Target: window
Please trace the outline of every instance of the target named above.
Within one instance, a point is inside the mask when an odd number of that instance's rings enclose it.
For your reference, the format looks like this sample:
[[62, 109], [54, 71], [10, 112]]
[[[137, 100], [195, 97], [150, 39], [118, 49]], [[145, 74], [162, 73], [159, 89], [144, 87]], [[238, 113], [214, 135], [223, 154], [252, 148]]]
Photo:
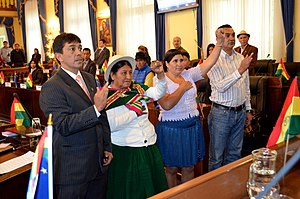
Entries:
[[129, 55], [134, 57], [136, 52], [139, 45], [143, 45], [147, 47], [152, 60], [154, 60], [156, 56], [155, 34], [154, 1], [152, 0], [128, 0], [126, 1], [122, 0], [118, 0], [117, 5], [117, 50], [117, 54]]

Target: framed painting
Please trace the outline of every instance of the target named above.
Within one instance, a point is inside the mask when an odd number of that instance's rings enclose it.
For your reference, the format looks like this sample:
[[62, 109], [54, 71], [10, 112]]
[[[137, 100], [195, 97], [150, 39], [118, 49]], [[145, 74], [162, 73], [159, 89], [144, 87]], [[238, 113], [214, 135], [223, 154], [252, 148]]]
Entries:
[[106, 43], [106, 46], [110, 46], [112, 45], [111, 28], [110, 18], [98, 18], [97, 22], [98, 32], [98, 40], [103, 39], [105, 39]]

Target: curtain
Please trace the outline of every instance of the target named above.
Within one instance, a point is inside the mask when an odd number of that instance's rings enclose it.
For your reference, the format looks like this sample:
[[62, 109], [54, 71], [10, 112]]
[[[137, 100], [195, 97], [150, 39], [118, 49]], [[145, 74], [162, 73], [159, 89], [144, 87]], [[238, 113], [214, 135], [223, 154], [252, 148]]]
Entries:
[[[17, 2], [17, 6], [18, 20], [21, 25], [22, 30], [26, 30], [25, 27], [25, 17], [26, 19], [25, 12], [25, 4], [26, 0], [18, 0]], [[24, 47], [24, 52], [26, 58], [26, 48], [27, 50], [26, 43], [26, 31], [22, 31], [22, 35]]]
[[94, 50], [93, 49], [92, 35], [91, 32], [89, 14], [89, 10], [87, 2], [82, 0], [64, 0], [63, 16], [64, 20], [64, 31], [69, 33], [73, 33], [77, 35], [81, 40], [82, 47], [85, 48], [90, 48], [92, 54], [91, 59], [93, 59]]
[[64, 32], [64, 12], [63, 14], [64, 10], [63, 11], [64, 7], [64, 3], [63, 0], [54, 0], [55, 12], [56, 16], [59, 18], [60, 26], [60, 31], [61, 33]]
[[95, 0], [89, 0], [88, 3], [89, 14], [90, 26], [92, 38], [93, 48], [92, 50], [95, 51], [97, 48], [97, 39], [96, 22], [96, 17], [97, 5], [97, 1]]
[[112, 43], [112, 55], [115, 55], [116, 53], [116, 34], [117, 36], [116, 32], [117, 28], [116, 30], [117, 20], [117, 4], [116, 0], [105, 0], [106, 4], [107, 3], [110, 8], [110, 15], [111, 27]]
[[202, 25], [203, 27], [202, 22], [202, 0], [199, 0], [198, 3], [199, 7], [198, 5], [197, 12], [197, 22], [196, 20], [197, 26], [197, 38], [198, 54], [198, 59], [202, 58], [203, 60], [204, 58], [205, 57], [201, 57], [203, 51], [206, 51], [202, 49], [202, 53], [200, 48], [202, 45], [203, 37], [202, 39], [203, 32]]
[[[39, 16], [40, 28], [42, 39], [42, 43], [44, 44], [43, 47], [44, 52], [48, 51], [47, 50], [46, 45], [45, 45], [47, 42], [45, 35], [46, 33], [46, 25], [47, 27], [46, 21], [47, 23], [46, 15], [45, 0], [38, 0], [38, 12]], [[48, 57], [46, 56], [42, 56], [42, 61], [46, 60], [47, 61], [48, 61]]]
[[165, 15], [164, 13], [160, 14], [157, 14], [158, 8], [157, 1], [155, 0], [154, 3], [154, 7], [155, 23], [155, 27], [156, 45], [156, 58], [159, 60], [164, 60], [165, 50]]
[[135, 56], [137, 49], [139, 45], [143, 45], [147, 47], [152, 60], [156, 57], [155, 33], [155, 18], [153, 14], [154, 6], [154, 0], [130, 0], [126, 1], [120, 0], [117, 3], [117, 11], [118, 9], [117, 18], [118, 16], [117, 25], [117, 47], [118, 45], [117, 53], [126, 55]]
[[3, 24], [5, 26], [8, 39], [9, 45], [13, 45], [15, 40], [14, 30], [13, 25], [13, 18], [11, 17], [0, 17], [1, 26]]
[[26, 32], [26, 41], [29, 41], [26, 46], [26, 48], [24, 48], [27, 53], [26, 57], [28, 62], [31, 60], [31, 56], [34, 52], [34, 48], [37, 48], [42, 56], [43, 57], [45, 57], [43, 45], [40, 28], [38, 10], [37, 0], [27, 0], [25, 6], [25, 28], [23, 32]]
[[[293, 33], [294, 15], [294, 0], [281, 0], [282, 15], [283, 19], [285, 33], [286, 43], [287, 45], [293, 37]], [[292, 41], [289, 45], [286, 50], [286, 61], [289, 62], [293, 62], [293, 50], [294, 42]]]
[[[263, 0], [265, 1], [257, 0], [202, 0], [203, 10], [203, 46], [205, 53], [208, 43], [216, 43], [215, 34], [215, 30], [220, 26], [224, 24], [230, 24], [235, 31], [236, 35], [242, 30], [246, 30], [251, 36], [248, 43], [257, 47], [258, 47], [258, 59], [265, 58], [270, 54], [272, 58], [274, 55], [273, 43], [274, 35], [274, 0]], [[240, 44], [236, 38], [236, 46], [239, 46]]]

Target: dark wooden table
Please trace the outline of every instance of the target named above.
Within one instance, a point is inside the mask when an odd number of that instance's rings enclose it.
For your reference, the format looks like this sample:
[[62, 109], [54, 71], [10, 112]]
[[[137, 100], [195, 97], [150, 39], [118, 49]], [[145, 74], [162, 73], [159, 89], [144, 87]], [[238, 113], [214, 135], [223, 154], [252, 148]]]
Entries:
[[[208, 173], [183, 184], [151, 197], [151, 199], [196, 199], [200, 198], [215, 199], [234, 199], [249, 198], [247, 193], [246, 186], [247, 180], [248, 182], [249, 167], [252, 162], [251, 156], [248, 156], [241, 159]], [[299, 161], [280, 182], [280, 193], [296, 198], [300, 198], [300, 161]], [[283, 165], [285, 147], [285, 143], [283, 143], [271, 148], [276, 150], [278, 154], [276, 162], [276, 166], [277, 170], [281, 169]], [[292, 152], [296, 152], [296, 150], [300, 148], [300, 137], [290, 140], [289, 151]], [[288, 156], [289, 159], [292, 156]]]
[[0, 86], [0, 116], [5, 118], [10, 119], [10, 112], [13, 99], [13, 94], [16, 93], [19, 97], [22, 104], [28, 111], [32, 117], [36, 117], [40, 118], [41, 122], [41, 124], [46, 125], [47, 121], [44, 115], [44, 114], [40, 108], [39, 103], [39, 99], [40, 91], [38, 91], [34, 89], [25, 89], [9, 87]]

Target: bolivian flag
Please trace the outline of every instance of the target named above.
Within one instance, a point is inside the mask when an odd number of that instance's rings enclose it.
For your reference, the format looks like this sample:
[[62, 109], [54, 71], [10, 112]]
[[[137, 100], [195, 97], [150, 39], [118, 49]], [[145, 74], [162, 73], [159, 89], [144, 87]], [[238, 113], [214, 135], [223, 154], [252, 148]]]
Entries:
[[279, 64], [275, 73], [275, 76], [279, 77], [283, 77], [282, 76], [287, 80], [289, 80], [290, 77], [287, 72], [283, 62], [281, 58]]
[[16, 124], [16, 126], [25, 126], [29, 127], [30, 125], [30, 120], [22, 105], [16, 97], [14, 97], [13, 103], [12, 103], [10, 116], [11, 118], [11, 123]]
[[3, 72], [4, 71], [1, 71], [0, 76], [0, 84], [4, 84], [5, 80], [5, 78]]
[[31, 72], [26, 79], [26, 87], [28, 88], [32, 88], [33, 84], [33, 82]]
[[272, 132], [269, 138], [267, 145], [267, 147], [269, 147], [279, 143], [285, 141], [288, 134], [289, 134], [291, 138], [297, 136], [295, 135], [300, 134], [300, 100], [298, 87], [297, 82], [297, 77], [295, 77], [291, 85], [282, 110], [280, 115]]
[[105, 74], [106, 70], [107, 70], [108, 66], [107, 60], [105, 60], [102, 66], [101, 71], [102, 74]]

